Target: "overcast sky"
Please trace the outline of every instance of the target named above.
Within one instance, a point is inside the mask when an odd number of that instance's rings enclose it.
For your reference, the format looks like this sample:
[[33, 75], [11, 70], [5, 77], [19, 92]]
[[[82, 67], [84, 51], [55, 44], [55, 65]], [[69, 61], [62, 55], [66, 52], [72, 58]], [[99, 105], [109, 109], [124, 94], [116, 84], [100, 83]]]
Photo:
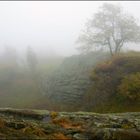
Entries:
[[[102, 1], [96, 2], [98, 1], [18, 1], [1, 1], [0, 4], [0, 47], [2, 48], [6, 45], [12, 46], [18, 48], [19, 50], [23, 50], [29, 45], [37, 51], [41, 50], [42, 52], [47, 54], [53, 52], [63, 55], [67, 56], [76, 53], [76, 46], [75, 42], [80, 32], [84, 27], [85, 22], [93, 15], [104, 2]], [[138, 19], [140, 20], [140, 2], [136, 1], [118, 2], [114, 1], [109, 3], [119, 3], [123, 6], [125, 10], [132, 14]], [[138, 46], [135, 48], [138, 49]]]

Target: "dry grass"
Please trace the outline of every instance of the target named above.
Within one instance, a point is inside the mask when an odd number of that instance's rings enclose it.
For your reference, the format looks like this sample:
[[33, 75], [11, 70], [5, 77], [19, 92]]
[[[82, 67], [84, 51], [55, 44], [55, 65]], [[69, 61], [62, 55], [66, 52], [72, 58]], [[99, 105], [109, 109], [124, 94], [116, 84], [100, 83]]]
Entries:
[[5, 126], [5, 121], [4, 120], [0, 118], [0, 128], [6, 127]]
[[61, 117], [63, 118], [56, 119], [55, 118], [52, 122], [57, 125], [61, 125], [60, 126], [67, 129], [72, 128], [81, 129], [81, 124], [79, 123], [75, 123], [70, 120], [67, 118]]
[[65, 140], [70, 140], [70, 138], [69, 138], [62, 133], [55, 133], [54, 135], [54, 139]]

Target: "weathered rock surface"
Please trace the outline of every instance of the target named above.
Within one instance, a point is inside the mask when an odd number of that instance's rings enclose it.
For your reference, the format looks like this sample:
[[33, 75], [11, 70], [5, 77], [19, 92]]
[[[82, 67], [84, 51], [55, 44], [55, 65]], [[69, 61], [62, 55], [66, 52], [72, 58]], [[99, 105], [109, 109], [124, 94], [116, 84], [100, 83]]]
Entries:
[[86, 112], [52, 112], [45, 110], [30, 110], [0, 109], [0, 139], [36, 139], [57, 139], [86, 140], [140, 140], [140, 112], [117, 113], [103, 114], [94, 113]]

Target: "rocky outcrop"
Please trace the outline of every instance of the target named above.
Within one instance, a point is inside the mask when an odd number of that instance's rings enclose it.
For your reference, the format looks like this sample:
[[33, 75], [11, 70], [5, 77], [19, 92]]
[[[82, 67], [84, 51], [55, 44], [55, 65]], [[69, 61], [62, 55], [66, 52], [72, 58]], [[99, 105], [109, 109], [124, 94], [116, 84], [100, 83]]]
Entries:
[[[7, 139], [55, 139], [82, 140], [80, 139], [87, 140], [140, 140], [140, 112], [117, 113], [102, 114], [86, 112], [53, 112], [45, 110], [24, 110], [4, 109], [0, 110], [0, 138]], [[41, 115], [40, 119], [33, 117], [32, 119], [31, 114]], [[5, 112], [8, 111], [13, 112], [9, 114]], [[28, 117], [27, 112], [30, 112], [29, 115]], [[18, 113], [16, 112], [21, 112], [23, 113]]]

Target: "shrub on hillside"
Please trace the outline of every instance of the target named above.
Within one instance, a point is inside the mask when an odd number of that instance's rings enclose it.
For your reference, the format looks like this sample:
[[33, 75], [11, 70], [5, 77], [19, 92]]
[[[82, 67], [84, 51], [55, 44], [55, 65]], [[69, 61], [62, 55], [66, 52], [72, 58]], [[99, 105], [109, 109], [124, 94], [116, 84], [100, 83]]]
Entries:
[[[121, 97], [120, 94], [117, 94], [118, 90], [118, 87], [121, 83], [122, 79], [126, 76], [139, 72], [140, 72], [140, 55], [130, 54], [129, 55], [125, 54], [124, 55], [116, 56], [102, 63], [97, 65], [95, 69], [93, 71], [91, 75], [91, 79], [93, 82], [93, 84], [89, 90], [88, 90], [83, 99], [84, 101], [88, 101], [87, 106], [91, 106], [87, 108], [102, 106], [100, 105], [108, 104], [117, 100]], [[120, 97], [118, 97], [119, 95]]]
[[140, 98], [140, 72], [134, 74], [130, 74], [130, 75], [125, 77], [121, 82], [121, 83], [118, 88], [119, 94], [120, 94], [129, 99], [134, 100], [139, 100]]
[[117, 87], [120, 83], [124, 76], [138, 72], [139, 72], [140, 68], [140, 56], [125, 56], [121, 55], [123, 56], [119, 56], [112, 58], [112, 59], [97, 66], [94, 70], [92, 78], [95, 84], [93, 85], [98, 86], [99, 86], [98, 88], [103, 90], [109, 92], [113, 94], [117, 92]]

